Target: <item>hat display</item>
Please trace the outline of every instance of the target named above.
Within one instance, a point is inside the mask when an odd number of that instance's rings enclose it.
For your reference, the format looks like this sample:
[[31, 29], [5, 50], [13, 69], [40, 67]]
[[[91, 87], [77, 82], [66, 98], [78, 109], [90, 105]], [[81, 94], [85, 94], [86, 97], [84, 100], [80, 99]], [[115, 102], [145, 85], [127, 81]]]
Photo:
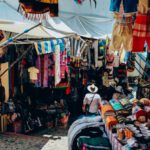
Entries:
[[148, 106], [150, 106], [150, 100], [147, 98], [144, 98], [140, 99], [140, 102], [145, 105]]
[[93, 84], [92, 84], [87, 87], [88, 91], [92, 93], [96, 93], [98, 91], [98, 87]]
[[[141, 122], [145, 122], [147, 119], [147, 112], [141, 109], [142, 110], [139, 110], [136, 114], [136, 119]], [[140, 118], [143, 117], [145, 118]]]

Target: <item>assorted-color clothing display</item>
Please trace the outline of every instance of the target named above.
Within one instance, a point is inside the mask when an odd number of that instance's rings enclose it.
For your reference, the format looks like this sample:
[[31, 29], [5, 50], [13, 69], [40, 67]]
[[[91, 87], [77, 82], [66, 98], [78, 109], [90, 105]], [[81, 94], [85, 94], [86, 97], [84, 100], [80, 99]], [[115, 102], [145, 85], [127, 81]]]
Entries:
[[138, 52], [144, 52], [145, 50], [145, 44], [147, 44], [148, 51], [149, 51], [150, 43], [150, 39], [149, 41], [150, 35], [150, 28], [149, 30], [150, 24], [149, 18], [150, 18], [149, 14], [150, 6], [150, 1], [148, 0], [133, 0], [132, 2], [129, 0], [111, 0], [110, 5], [110, 11], [112, 11], [114, 13], [115, 23], [113, 28], [111, 44], [110, 45], [110, 50], [118, 50], [118, 51], [123, 49], [127, 51]]
[[149, 99], [145, 98], [138, 100], [134, 98], [132, 99], [128, 98], [124, 98], [124, 99], [117, 100], [105, 101], [102, 100], [101, 107], [101, 113], [103, 120], [105, 123], [105, 128], [107, 132], [110, 141], [112, 145], [112, 149], [116, 150], [129, 149], [142, 149], [144, 150], [149, 149], [149, 131], [150, 133], [149, 126], [149, 121], [148, 121], [150, 109], [150, 103]]
[[[65, 79], [67, 74], [69, 73], [68, 65], [70, 62], [69, 57], [70, 57], [68, 52], [71, 50], [64, 46], [66, 45], [68, 41], [67, 39], [65, 40], [56, 40], [40, 42], [35, 43], [36, 51], [38, 55], [37, 61], [36, 62], [36, 66], [40, 71], [39, 75], [38, 76], [37, 86], [47, 87], [51, 87], [55, 86], [61, 82], [61, 80]], [[55, 84], [54, 82], [55, 80]]]

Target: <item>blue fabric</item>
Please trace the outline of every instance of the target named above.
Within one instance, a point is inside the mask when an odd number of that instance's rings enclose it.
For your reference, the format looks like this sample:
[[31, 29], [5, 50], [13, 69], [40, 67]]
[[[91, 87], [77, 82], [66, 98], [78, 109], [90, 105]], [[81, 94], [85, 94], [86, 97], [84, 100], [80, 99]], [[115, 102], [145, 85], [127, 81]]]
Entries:
[[45, 48], [45, 52], [48, 53], [49, 52], [48, 43], [49, 42], [45, 42], [44, 44]]
[[37, 42], [38, 46], [38, 50], [40, 54], [42, 53], [42, 49], [41, 42], [39, 41]]
[[[123, 0], [123, 2], [124, 12], [127, 13], [136, 12], [137, 10], [137, 8], [138, 0]], [[122, 0], [111, 0], [110, 7], [110, 11], [111, 11], [115, 12], [113, 11], [118, 12], [120, 11], [120, 7], [121, 3]]]
[[55, 51], [55, 45], [52, 39], [50, 42], [53, 54]]
[[125, 53], [124, 62], [127, 62], [131, 53], [132, 52], [127, 52]]

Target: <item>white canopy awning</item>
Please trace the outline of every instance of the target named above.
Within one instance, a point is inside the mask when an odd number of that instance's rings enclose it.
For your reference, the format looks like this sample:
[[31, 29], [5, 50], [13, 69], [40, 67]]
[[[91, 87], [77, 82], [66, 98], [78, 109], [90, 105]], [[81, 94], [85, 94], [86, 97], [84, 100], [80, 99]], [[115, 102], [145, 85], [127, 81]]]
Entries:
[[[13, 7], [8, 2], [4, 1], [0, 1], [0, 30], [17, 33], [21, 33], [25, 30], [30, 28], [36, 25], [37, 23], [30, 21], [26, 19]], [[27, 35], [23, 37], [34, 38], [61, 38], [69, 36], [73, 34], [75, 33], [71, 30], [68, 31], [70, 32], [64, 31], [59, 31], [56, 29], [52, 28], [49, 26], [48, 28], [44, 26], [40, 25], [40, 26], [35, 28], [27, 33], [25, 34]], [[10, 3], [13, 4], [15, 4], [14, 3]], [[16, 4], [18, 3], [17, 1]], [[12, 1], [14, 2], [14, 0]]]
[[[109, 11], [109, 6], [110, 0], [105, 0], [103, 1], [97, 0], [97, 5], [95, 9], [95, 3], [90, 4], [89, 0], [84, 1], [82, 5], [76, 4], [74, 0], [59, 0], [59, 17], [53, 18], [48, 17], [48, 20], [43, 22], [44, 25], [48, 28], [49, 28], [50, 34], [51, 32], [50, 36], [55, 37], [62, 37], [71, 33], [76, 33], [82, 36], [89, 38], [94, 38], [98, 39], [105, 36], [110, 35], [112, 31], [113, 22], [113, 18], [111, 13]], [[26, 25], [27, 21], [30, 25], [31, 22], [22, 16], [17, 11], [19, 5], [18, 0], [2, 0], [6, 2], [0, 2], [0, 14], [3, 14], [0, 16], [0, 20], [8, 18], [10, 20], [15, 19], [15, 22], [18, 21], [22, 23], [23, 21]], [[39, 37], [40, 35], [47, 38], [46, 33], [41, 34], [41, 30], [39, 35], [36, 31], [27, 34], [32, 35], [36, 34], [35, 36]], [[8, 28], [10, 32], [13, 29], [10, 29], [10, 26], [7, 26], [7, 30]], [[3, 29], [1, 25], [0, 29]], [[12, 8], [11, 10], [10, 12], [10, 8]], [[8, 3], [8, 5], [5, 4]], [[14, 32], [16, 31], [17, 32], [15, 29]]]

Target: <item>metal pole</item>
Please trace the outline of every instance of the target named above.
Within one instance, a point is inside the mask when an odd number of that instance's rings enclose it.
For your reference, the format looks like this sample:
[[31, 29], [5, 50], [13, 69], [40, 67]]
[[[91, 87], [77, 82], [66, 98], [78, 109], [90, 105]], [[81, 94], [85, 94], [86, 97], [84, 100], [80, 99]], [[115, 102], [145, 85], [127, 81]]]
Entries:
[[40, 23], [30, 28], [23, 31], [23, 32], [18, 34], [11, 38], [10, 38], [2, 43], [1, 42], [0, 47], [6, 46], [10, 43], [17, 39], [19, 37], [26, 33], [27, 33], [31, 30], [41, 25], [43, 23]]
[[145, 71], [143, 67], [142, 69], [142, 67], [138, 62], [135, 58], [135, 60], [136, 62], [143, 71], [144, 75], [146, 75], [149, 79], [150, 77]]
[[142, 54], [138, 54], [138, 55], [146, 64], [150, 69], [150, 63], [145, 60], [143, 55]]

